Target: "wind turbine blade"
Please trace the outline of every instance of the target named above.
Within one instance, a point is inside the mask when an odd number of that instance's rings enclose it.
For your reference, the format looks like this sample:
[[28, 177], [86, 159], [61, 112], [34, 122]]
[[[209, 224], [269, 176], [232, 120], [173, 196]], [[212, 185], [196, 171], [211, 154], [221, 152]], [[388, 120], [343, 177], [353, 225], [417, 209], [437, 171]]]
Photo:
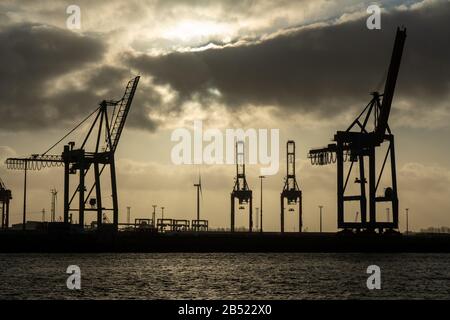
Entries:
[[201, 200], [203, 201], [202, 186], [201, 179], [201, 175], [199, 171], [199, 188]]

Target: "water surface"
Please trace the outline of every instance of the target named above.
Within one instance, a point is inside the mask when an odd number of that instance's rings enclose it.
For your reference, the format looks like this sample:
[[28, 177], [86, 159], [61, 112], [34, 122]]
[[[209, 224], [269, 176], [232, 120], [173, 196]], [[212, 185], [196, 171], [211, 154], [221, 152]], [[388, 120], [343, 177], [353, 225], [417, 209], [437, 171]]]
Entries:
[[[450, 299], [450, 254], [384, 254], [276, 253], [194, 253], [165, 253], [121, 254], [0, 254], [0, 298], [7, 299], [275, 299]], [[69, 265], [77, 265], [81, 268], [82, 280], [80, 291], [69, 291], [66, 286], [66, 270]], [[381, 268], [382, 289], [378, 290], [368, 290], [366, 284], [367, 277], [366, 270], [368, 266], [375, 264]]]

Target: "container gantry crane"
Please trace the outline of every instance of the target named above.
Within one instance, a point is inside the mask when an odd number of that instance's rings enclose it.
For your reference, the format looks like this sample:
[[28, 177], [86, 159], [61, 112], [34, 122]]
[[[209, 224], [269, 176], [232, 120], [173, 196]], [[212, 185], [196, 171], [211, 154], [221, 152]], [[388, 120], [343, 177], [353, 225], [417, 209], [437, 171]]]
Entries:
[[[114, 155], [122, 133], [140, 77], [138, 76], [128, 81], [123, 97], [118, 100], [102, 100], [98, 108], [48, 150], [44, 153], [26, 158], [10, 158], [6, 159], [7, 168], [24, 170], [26, 179], [26, 170], [39, 170], [44, 167], [59, 166], [64, 166], [64, 223], [69, 224], [69, 211], [78, 211], [80, 227], [84, 227], [85, 211], [93, 211], [97, 213], [97, 228], [101, 229], [104, 219], [104, 211], [113, 211], [113, 228], [118, 229], [118, 204], [116, 175]], [[47, 155], [48, 152], [91, 117], [94, 119], [80, 147], [75, 149], [75, 142], [70, 142], [65, 146], [61, 155]], [[112, 208], [104, 208], [102, 199], [101, 176], [107, 166], [109, 166], [112, 203]], [[78, 183], [70, 198], [70, 177], [74, 174], [78, 174]], [[92, 167], [94, 172], [94, 181], [88, 190], [87, 187], [86, 176]], [[72, 202], [78, 194], [78, 208], [72, 208]], [[92, 152], [86, 150], [89, 143], [94, 145]], [[95, 188], [95, 198], [90, 197]], [[26, 213], [24, 208], [24, 223]], [[89, 201], [89, 209], [86, 205]], [[93, 142], [90, 137], [94, 136]], [[26, 202], [24, 199], [24, 207]]]
[[8, 228], [9, 224], [9, 208], [10, 200], [12, 199], [12, 195], [11, 190], [7, 189], [4, 183], [0, 177], [0, 196], [1, 216], [2, 217], [1, 224], [1, 228], [4, 229]]
[[[286, 160], [286, 167], [287, 169], [284, 186], [280, 196], [281, 207], [280, 218], [281, 232], [284, 232], [284, 221], [285, 199], [288, 205], [298, 205], [298, 210], [299, 218], [298, 222], [299, 232], [302, 232], [302, 192], [299, 187], [297, 182], [295, 168], [295, 143], [293, 140], [289, 140], [286, 145], [286, 151], [287, 155]], [[294, 208], [288, 209], [294, 211]]]
[[246, 179], [245, 168], [245, 160], [244, 141], [237, 141], [235, 145], [236, 174], [234, 187], [231, 193], [231, 232], [234, 232], [235, 226], [235, 207], [236, 199], [238, 199], [239, 209], [244, 209], [247, 205], [249, 212], [249, 232], [252, 232], [253, 225], [252, 214], [252, 191], [249, 187]]
[[[406, 28], [397, 28], [394, 45], [383, 94], [373, 91], [371, 100], [346, 131], [338, 131], [334, 137], [335, 143], [331, 144], [324, 148], [310, 150], [308, 155], [313, 165], [324, 165], [337, 162], [337, 199], [338, 229], [361, 229], [372, 231], [378, 229], [381, 234], [384, 229], [398, 229], [398, 202], [394, 140], [394, 136], [389, 127], [388, 122], [406, 37]], [[345, 213], [344, 206], [347, 201], [358, 201], [360, 209], [360, 221], [352, 222], [345, 221], [344, 217]], [[380, 202], [387, 203], [392, 206], [392, 221], [377, 221], [376, 204]], [[359, 184], [359, 194], [353, 195], [346, 195], [350, 174], [356, 162], [359, 166], [359, 177], [355, 178], [355, 183]], [[390, 161], [390, 179], [391, 185], [384, 190], [384, 194], [377, 196], [377, 192], [386, 167], [388, 157]], [[380, 171], [376, 171], [376, 151], [385, 141], [388, 145]], [[344, 162], [349, 162], [349, 168], [346, 176], [344, 176]], [[365, 159], [368, 159], [369, 172], [366, 178]], [[370, 118], [373, 122], [373, 129], [368, 128]], [[367, 206], [366, 186], [368, 182], [368, 211]]]

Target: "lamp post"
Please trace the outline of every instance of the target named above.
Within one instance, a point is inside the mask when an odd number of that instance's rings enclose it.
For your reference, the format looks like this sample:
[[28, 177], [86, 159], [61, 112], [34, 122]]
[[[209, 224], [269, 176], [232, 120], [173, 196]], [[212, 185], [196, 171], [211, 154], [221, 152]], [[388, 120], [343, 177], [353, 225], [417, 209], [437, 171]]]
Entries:
[[127, 206], [127, 224], [130, 224], [130, 213], [131, 207], [129, 206]]
[[255, 208], [256, 216], [256, 230], [258, 230], [259, 226], [259, 221], [258, 223], [259, 219], [259, 208], [257, 207]]
[[161, 207], [162, 213], [162, 219], [164, 219], [164, 208], [166, 207]]
[[406, 210], [406, 234], [409, 234], [409, 208], [404, 209]]
[[259, 175], [260, 181], [260, 232], [263, 232], [263, 179], [267, 177], [261, 175], [260, 177]]
[[322, 213], [323, 205], [319, 205], [320, 213], [320, 233], [322, 233]]

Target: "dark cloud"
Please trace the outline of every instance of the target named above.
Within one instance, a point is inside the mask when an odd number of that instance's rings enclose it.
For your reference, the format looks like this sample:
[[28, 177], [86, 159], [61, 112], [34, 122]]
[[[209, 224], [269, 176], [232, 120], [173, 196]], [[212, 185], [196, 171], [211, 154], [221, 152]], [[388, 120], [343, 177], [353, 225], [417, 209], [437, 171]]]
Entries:
[[367, 30], [364, 19], [328, 26], [287, 32], [259, 43], [197, 52], [175, 53], [159, 56], [138, 55], [126, 57], [129, 65], [154, 77], [157, 84], [169, 84], [179, 95], [179, 104], [194, 97], [211, 99], [211, 88], [219, 89], [221, 96], [220, 101], [232, 108], [238, 108], [248, 105], [277, 105], [290, 110], [332, 115], [345, 110], [351, 105], [363, 103], [369, 99], [368, 93], [376, 89], [381, 90], [392, 49], [396, 26], [407, 25], [408, 35], [398, 85], [397, 98], [403, 98], [430, 105], [448, 96], [449, 82], [450, 30], [447, 25], [450, 12], [450, 3], [439, 3], [414, 10], [396, 11], [382, 15], [382, 31]]
[[63, 29], [35, 24], [18, 24], [0, 27], [0, 97], [1, 130], [33, 130], [51, 127], [70, 127], [91, 111], [100, 100], [120, 98], [126, 81], [138, 72], [149, 80], [150, 76], [158, 84], [169, 84], [177, 93], [177, 99], [167, 102], [152, 88], [150, 81], [141, 81], [127, 126], [155, 131], [158, 123], [148, 117], [151, 110], [176, 116], [184, 102], [192, 99], [199, 100], [206, 107], [219, 101], [234, 111], [248, 105], [278, 105], [281, 111], [309, 112], [319, 115], [332, 115], [367, 101], [369, 92], [377, 88], [384, 78], [391, 51], [396, 25], [403, 24], [408, 27], [408, 36], [396, 98], [404, 98], [423, 106], [432, 107], [435, 102], [447, 101], [449, 83], [449, 29], [447, 25], [450, 4], [446, 3], [424, 6], [418, 10], [401, 11], [382, 15], [382, 31], [367, 31], [364, 19], [330, 26], [287, 31], [262, 42], [199, 52], [175, 53], [157, 57], [141, 54], [125, 54], [123, 60], [111, 65], [106, 64], [104, 56], [109, 49], [105, 43], [108, 37], [101, 38], [91, 35], [82, 35]]
[[63, 121], [73, 116], [73, 111], [93, 97], [94, 93], [84, 92], [71, 92], [64, 96], [56, 90], [54, 81], [61, 75], [80, 70], [88, 64], [95, 62], [101, 59], [105, 50], [105, 45], [97, 39], [80, 35], [67, 31], [47, 26], [27, 24], [15, 25], [0, 30], [0, 72], [1, 76], [0, 81], [0, 117], [2, 121], [2, 129], [42, 128], [59, 121]]
[[[132, 74], [130, 70], [120, 67], [104, 65], [98, 68], [93, 73], [85, 85], [92, 91], [100, 93], [94, 102], [98, 101], [99, 97], [104, 97], [100, 99], [117, 99], [121, 98], [127, 81], [136, 75]], [[149, 118], [149, 113], [153, 107], [161, 105], [160, 95], [155, 92], [152, 87], [148, 85], [145, 81], [140, 81], [133, 101], [132, 108], [127, 119], [127, 126], [145, 130], [154, 131], [157, 126], [157, 122]]]
[[10, 20], [8, 15], [6, 13], [0, 12], [0, 26], [5, 25], [7, 25], [8, 24]]
[[[0, 31], [0, 72], [2, 76], [0, 80], [0, 117], [2, 121], [1, 130], [33, 130], [46, 129], [50, 127], [72, 127], [78, 119], [82, 118], [93, 110], [98, 102], [104, 99], [120, 99], [126, 83], [132, 76], [129, 70], [120, 67], [101, 65], [107, 48], [102, 40], [91, 36], [83, 36], [70, 31], [48, 26], [28, 24], [10, 26]], [[138, 127], [144, 127], [151, 130], [155, 128], [154, 122], [150, 121], [146, 112], [148, 108], [147, 104], [155, 100], [151, 99], [142, 100], [149, 94], [136, 94], [143, 107], [130, 112], [130, 122]], [[67, 78], [63, 85], [57, 86], [57, 80], [64, 76]]]

